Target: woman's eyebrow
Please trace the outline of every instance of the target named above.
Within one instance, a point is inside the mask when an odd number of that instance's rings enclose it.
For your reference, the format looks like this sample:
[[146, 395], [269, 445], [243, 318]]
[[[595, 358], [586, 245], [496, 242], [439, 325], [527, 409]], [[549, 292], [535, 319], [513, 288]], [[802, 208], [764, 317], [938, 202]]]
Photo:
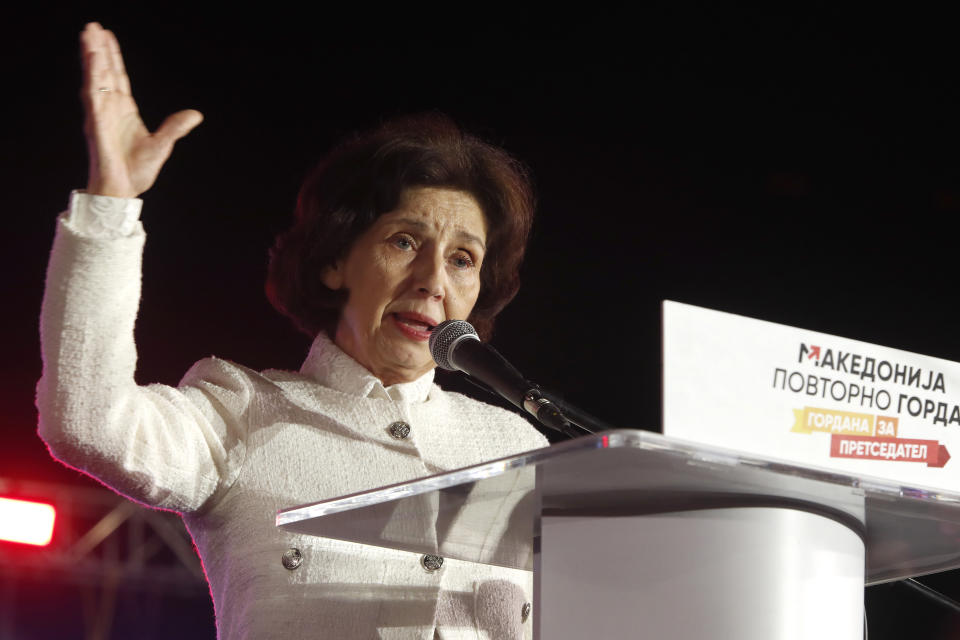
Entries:
[[400, 224], [416, 228], [419, 230], [426, 230], [430, 226], [421, 220], [409, 217], [392, 217], [387, 220], [387, 224]]
[[457, 237], [475, 243], [480, 246], [481, 250], [485, 252], [486, 248], [484, 241], [476, 235], [460, 229], [457, 233]]

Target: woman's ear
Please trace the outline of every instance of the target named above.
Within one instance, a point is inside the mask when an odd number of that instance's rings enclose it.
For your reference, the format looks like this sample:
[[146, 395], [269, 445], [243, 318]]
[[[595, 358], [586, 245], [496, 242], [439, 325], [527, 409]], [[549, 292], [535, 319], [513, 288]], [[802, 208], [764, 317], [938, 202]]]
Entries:
[[331, 290], [340, 290], [343, 286], [343, 268], [342, 261], [338, 259], [335, 263], [324, 268], [321, 274], [321, 280], [326, 287]]

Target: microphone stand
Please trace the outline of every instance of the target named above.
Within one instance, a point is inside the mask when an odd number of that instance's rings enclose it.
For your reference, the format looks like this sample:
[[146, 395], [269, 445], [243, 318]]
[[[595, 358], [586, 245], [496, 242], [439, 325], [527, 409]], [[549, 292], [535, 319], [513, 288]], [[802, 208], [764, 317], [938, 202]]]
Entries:
[[430, 333], [429, 346], [431, 354], [438, 366], [443, 369], [464, 371], [471, 382], [506, 399], [512, 404], [535, 417], [540, 423], [570, 438], [593, 433], [606, 427], [584, 412], [562, 402], [555, 402], [553, 396], [542, 391], [539, 386], [529, 381], [491, 345], [482, 343], [473, 326], [463, 320], [447, 320], [434, 327]]
[[565, 401], [562, 396], [552, 391], [541, 389], [541, 393], [549, 400], [559, 407], [564, 416], [574, 425], [579, 428], [585, 433], [590, 434], [615, 429], [616, 427], [608, 423]]
[[588, 434], [593, 432], [574, 421], [536, 385], [531, 383], [531, 387], [524, 392], [522, 400], [523, 408], [529, 413], [534, 416], [543, 424], [571, 438], [578, 437], [585, 434], [576, 431], [577, 426]]
[[[611, 425], [593, 416], [562, 399], [561, 395], [543, 389], [531, 382], [531, 389], [526, 392], [523, 399], [525, 405], [531, 404], [525, 407], [527, 411], [539, 419], [542, 424], [570, 438], [580, 437], [615, 428]], [[463, 374], [464, 378], [473, 385], [495, 396], [500, 395], [492, 388], [470, 375]]]

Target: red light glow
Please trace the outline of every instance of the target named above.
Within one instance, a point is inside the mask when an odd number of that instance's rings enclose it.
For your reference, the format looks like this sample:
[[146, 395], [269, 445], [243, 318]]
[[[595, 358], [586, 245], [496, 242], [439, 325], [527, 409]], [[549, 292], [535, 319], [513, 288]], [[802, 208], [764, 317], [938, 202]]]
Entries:
[[45, 546], [49, 544], [52, 538], [55, 516], [55, 510], [53, 506], [48, 504], [0, 497], [0, 541], [7, 541], [40, 546]]

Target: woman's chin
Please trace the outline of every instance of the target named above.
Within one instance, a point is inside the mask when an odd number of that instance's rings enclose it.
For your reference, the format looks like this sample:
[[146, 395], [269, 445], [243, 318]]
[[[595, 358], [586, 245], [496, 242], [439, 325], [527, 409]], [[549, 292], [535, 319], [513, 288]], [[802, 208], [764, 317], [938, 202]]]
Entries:
[[425, 343], [400, 338], [388, 340], [389, 345], [382, 345], [386, 348], [381, 350], [382, 357], [380, 370], [384, 373], [373, 372], [383, 380], [386, 377], [395, 378], [400, 377], [407, 381], [415, 380], [425, 374], [436, 366]]

